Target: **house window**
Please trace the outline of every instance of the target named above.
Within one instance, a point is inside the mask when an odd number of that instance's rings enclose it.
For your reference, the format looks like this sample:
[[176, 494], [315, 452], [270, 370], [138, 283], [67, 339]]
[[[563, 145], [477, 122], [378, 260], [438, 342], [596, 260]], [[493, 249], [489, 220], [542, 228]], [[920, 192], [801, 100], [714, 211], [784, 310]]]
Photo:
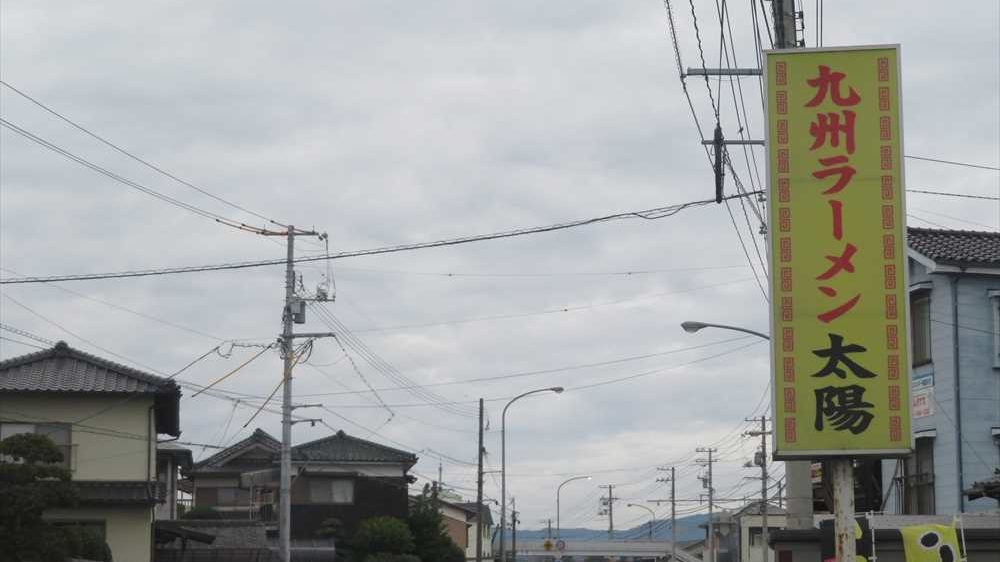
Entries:
[[930, 291], [921, 291], [911, 296], [911, 330], [913, 357], [911, 362], [915, 366], [921, 365], [931, 362], [931, 328], [930, 305]]
[[63, 460], [56, 465], [68, 469], [72, 468], [72, 450], [69, 424], [44, 424], [10, 423], [0, 423], [0, 440], [19, 434], [38, 434], [45, 435], [52, 440], [63, 455]]
[[905, 488], [904, 492], [905, 514], [916, 515], [935, 515], [934, 474], [934, 437], [917, 437], [915, 452], [904, 461], [904, 476]]
[[339, 504], [354, 504], [354, 481], [346, 479], [328, 479], [314, 478], [309, 480], [309, 502], [314, 503]]
[[224, 488], [217, 488], [217, 506], [248, 506], [251, 502], [251, 495], [249, 490], [239, 488], [228, 487]]
[[993, 368], [1000, 368], [1000, 290], [988, 290], [988, 297], [989, 295], [993, 319]]

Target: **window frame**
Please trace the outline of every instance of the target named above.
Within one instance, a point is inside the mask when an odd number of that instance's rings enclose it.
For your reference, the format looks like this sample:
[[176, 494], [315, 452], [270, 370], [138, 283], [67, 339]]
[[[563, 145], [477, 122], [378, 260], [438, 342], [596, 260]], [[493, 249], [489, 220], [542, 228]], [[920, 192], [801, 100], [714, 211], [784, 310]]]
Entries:
[[[73, 444], [72, 424], [59, 422], [26, 422], [15, 420], [5, 420], [0, 423], [0, 440], [15, 435], [28, 433], [35, 434], [40, 434], [40, 429], [42, 430], [41, 434], [49, 436], [63, 455], [63, 461], [56, 463], [51, 463], [55, 466], [59, 466], [70, 471], [75, 471], [76, 464], [74, 456], [75, 448]], [[21, 426], [30, 427], [32, 431], [19, 431], [15, 433], [7, 433], [5, 436], [4, 426]], [[63, 435], [65, 435], [65, 442], [57, 442], [51, 437], [54, 433], [52, 430], [44, 431], [49, 428], [56, 428]]]
[[993, 318], [993, 358], [992, 365], [994, 369], [1000, 369], [1000, 289], [991, 289], [987, 291]]
[[[911, 361], [911, 367], [918, 367], [933, 363], [932, 329], [931, 324], [931, 308], [932, 302], [931, 287], [918, 286], [911, 289], [909, 295], [910, 331], [912, 340], [911, 345], [912, 356]], [[925, 335], [923, 348], [924, 356], [918, 356], [918, 329], [920, 334]], [[924, 320], [917, 315], [918, 308], [926, 311]], [[924, 306], [917, 306], [922, 302]]]
[[913, 453], [903, 460], [903, 513], [909, 515], [936, 515], [935, 468], [935, 436], [917, 436]]
[[[310, 504], [337, 505], [354, 505], [356, 501], [356, 491], [355, 480], [350, 478], [316, 478], [314, 477], [309, 479], [308, 500]], [[342, 501], [337, 501], [337, 495], [334, 491], [334, 486], [339, 483], [345, 484], [349, 486], [349, 499]], [[317, 500], [316, 487], [323, 485], [324, 498]]]

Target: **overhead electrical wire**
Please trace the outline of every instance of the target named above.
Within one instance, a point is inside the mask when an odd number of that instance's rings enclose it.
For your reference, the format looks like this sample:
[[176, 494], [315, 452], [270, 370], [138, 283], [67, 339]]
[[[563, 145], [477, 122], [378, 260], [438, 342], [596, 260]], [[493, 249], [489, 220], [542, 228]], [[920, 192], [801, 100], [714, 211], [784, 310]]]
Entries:
[[179, 183], [230, 207], [251, 215], [275, 225], [287, 228], [288, 225], [273, 219], [228, 200], [177, 176], [161, 167], [142, 158], [114, 143], [73, 120], [6, 81], [0, 79], [0, 83], [28, 101], [94, 139], [133, 160]]
[[270, 231], [264, 228], [256, 227], [234, 220], [185, 202], [162, 193], [137, 182], [124, 177], [60, 147], [49, 141], [5, 119], [0, 116], [0, 125], [31, 141], [60, 155], [126, 186], [158, 199], [166, 203], [228, 227], [257, 234], [280, 234], [275, 231]]
[[[422, 384], [418, 386], [423, 388], [483, 383], [557, 373], [618, 364], [675, 354], [746, 339], [754, 336], [742, 336], [733, 338], [660, 352], [619, 358], [605, 361], [581, 364], [576, 364], [555, 368], [527, 371], [468, 379]], [[412, 387], [398, 387], [391, 387], [371, 388], [367, 390], [351, 390], [336, 392], [298, 394], [299, 397], [313, 397], [367, 394], [369, 393], [407, 390]]]
[[[637, 211], [632, 211], [536, 227], [518, 229], [425, 242], [398, 245], [296, 258], [293, 263], [303, 263], [391, 253], [457, 245], [483, 241], [515, 237], [561, 230], [605, 222], [638, 218], [652, 220], [668, 217], [688, 208], [700, 207], [715, 203], [714, 198]], [[0, 279], [0, 284], [21, 284], [128, 278], [212, 271], [232, 270], [281, 265], [286, 263], [286, 259], [270, 259], [195, 266], [173, 267], [101, 273], [7, 278]], [[757, 193], [752, 193], [729, 195], [726, 199], [751, 196]]]
[[911, 155], [904, 155], [904, 158], [938, 163], [957, 166], [981, 169], [996, 171], [1000, 171], [1000, 167], [996, 166], [979, 164], [948, 160], [928, 157]]

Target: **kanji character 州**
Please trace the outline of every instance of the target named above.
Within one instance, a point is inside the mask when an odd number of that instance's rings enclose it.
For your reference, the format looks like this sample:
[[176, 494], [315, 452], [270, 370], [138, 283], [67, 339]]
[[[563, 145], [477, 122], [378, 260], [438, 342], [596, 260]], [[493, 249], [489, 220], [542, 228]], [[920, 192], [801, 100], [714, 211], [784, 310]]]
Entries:
[[[836, 156], [828, 158], [820, 158], [819, 163], [827, 168], [812, 173], [813, 177], [821, 180], [834, 175], [838, 176], [833, 185], [828, 189], [822, 192], [825, 195], [835, 194], [839, 192], [850, 183], [851, 180], [856, 173], [856, 169], [849, 165], [846, 165], [849, 160], [847, 156]], [[831, 167], [835, 165], [840, 165], [836, 167]]]
[[831, 266], [826, 271], [816, 278], [818, 280], [826, 280], [833, 277], [842, 271], [853, 273], [855, 269], [851, 261], [858, 248], [849, 242], [840, 256], [825, 256], [827, 260], [831, 262]]
[[824, 421], [828, 421], [837, 432], [846, 430], [856, 435], [865, 432], [875, 416], [867, 410], [875, 406], [863, 400], [865, 388], [858, 385], [850, 385], [841, 387], [831, 386], [815, 389], [816, 405], [816, 413], [814, 426], [817, 431], [822, 431], [824, 427]]
[[850, 106], [857, 105], [861, 100], [860, 96], [854, 89], [849, 87], [849, 93], [845, 98], [841, 91], [841, 83], [847, 74], [840, 72], [832, 72], [828, 66], [820, 65], [818, 68], [819, 74], [816, 78], [808, 79], [807, 83], [811, 86], [817, 89], [817, 93], [806, 105], [806, 107], [814, 107], [818, 105], [829, 95], [832, 99], [833, 103], [839, 106]]
[[[828, 135], [830, 146], [838, 147], [840, 143], [840, 133], [844, 134], [846, 138], [846, 147], [848, 154], [853, 154], [855, 150], [854, 134], [855, 130], [855, 112], [848, 110], [841, 112], [817, 113], [817, 121], [811, 122], [809, 131], [815, 140], [809, 150], [814, 150], [826, 144]], [[844, 118], [845, 123], [841, 124], [841, 114]]]
[[843, 345], [843, 336], [831, 333], [827, 335], [830, 340], [830, 348], [813, 350], [813, 354], [821, 358], [827, 358], [827, 362], [822, 369], [811, 376], [816, 377], [823, 377], [835, 373], [840, 379], [845, 379], [847, 374], [840, 365], [846, 366], [858, 378], [872, 378], [877, 376], [851, 359], [847, 354], [866, 352], [866, 347], [856, 344]]

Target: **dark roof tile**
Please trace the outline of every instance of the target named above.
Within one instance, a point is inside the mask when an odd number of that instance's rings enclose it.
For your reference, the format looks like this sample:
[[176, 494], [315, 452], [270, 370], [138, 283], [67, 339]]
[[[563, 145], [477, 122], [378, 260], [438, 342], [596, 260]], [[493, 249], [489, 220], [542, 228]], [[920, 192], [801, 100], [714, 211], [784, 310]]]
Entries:
[[152, 375], [75, 349], [60, 341], [53, 348], [4, 360], [0, 364], [0, 391], [55, 392], [163, 393], [180, 393], [175, 381]]
[[942, 230], [922, 228], [908, 228], [908, 244], [910, 248], [942, 265], [987, 266], [1000, 266], [1000, 233], [958, 230]]

